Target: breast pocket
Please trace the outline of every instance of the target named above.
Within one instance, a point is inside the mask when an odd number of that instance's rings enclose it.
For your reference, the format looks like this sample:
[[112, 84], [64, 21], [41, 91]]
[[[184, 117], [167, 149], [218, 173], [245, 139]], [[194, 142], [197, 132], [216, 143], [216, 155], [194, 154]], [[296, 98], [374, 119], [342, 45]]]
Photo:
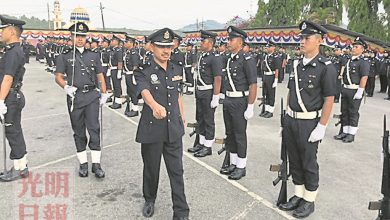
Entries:
[[307, 77], [304, 78], [303, 87], [303, 88], [309, 95], [313, 95], [317, 88], [318, 89], [320, 87], [319, 76], [317, 75], [312, 74], [308, 74]]

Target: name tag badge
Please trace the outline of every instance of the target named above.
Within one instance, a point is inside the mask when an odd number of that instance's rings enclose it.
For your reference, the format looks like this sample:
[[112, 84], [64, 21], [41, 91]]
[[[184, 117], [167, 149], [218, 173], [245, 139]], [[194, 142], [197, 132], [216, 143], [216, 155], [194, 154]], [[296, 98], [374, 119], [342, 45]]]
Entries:
[[183, 77], [179, 75], [177, 75], [173, 77], [172, 80], [173, 81], [178, 81], [183, 79]]

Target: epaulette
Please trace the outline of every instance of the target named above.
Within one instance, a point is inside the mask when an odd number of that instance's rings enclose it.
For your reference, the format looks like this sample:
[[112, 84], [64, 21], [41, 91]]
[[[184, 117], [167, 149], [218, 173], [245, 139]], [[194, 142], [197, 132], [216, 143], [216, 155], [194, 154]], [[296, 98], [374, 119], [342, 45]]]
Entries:
[[249, 54], [245, 54], [244, 52], [243, 56], [245, 60], [248, 60], [252, 58], [253, 57]]
[[73, 50], [73, 47], [69, 47], [69, 48], [63, 50], [62, 54], [66, 54]]
[[320, 57], [318, 59], [319, 62], [326, 64], [324, 65], [329, 65], [333, 63], [328, 59], [329, 58]]

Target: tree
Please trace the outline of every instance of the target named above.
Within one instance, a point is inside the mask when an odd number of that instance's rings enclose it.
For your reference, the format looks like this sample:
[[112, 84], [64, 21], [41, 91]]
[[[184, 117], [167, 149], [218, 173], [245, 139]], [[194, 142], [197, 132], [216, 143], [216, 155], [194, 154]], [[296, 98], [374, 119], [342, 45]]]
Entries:
[[348, 16], [349, 20], [348, 29], [357, 32], [361, 33], [374, 38], [381, 39], [385, 39], [386, 37], [385, 29], [383, 25], [383, 19], [377, 15], [378, 10], [378, 6], [380, 2], [379, 0], [348, 0], [347, 3]]
[[343, 10], [343, 0], [304, 0], [304, 4], [306, 8], [307, 9], [303, 11], [303, 16], [308, 19], [312, 20], [317, 23], [326, 24], [333, 24], [338, 25], [341, 23]]

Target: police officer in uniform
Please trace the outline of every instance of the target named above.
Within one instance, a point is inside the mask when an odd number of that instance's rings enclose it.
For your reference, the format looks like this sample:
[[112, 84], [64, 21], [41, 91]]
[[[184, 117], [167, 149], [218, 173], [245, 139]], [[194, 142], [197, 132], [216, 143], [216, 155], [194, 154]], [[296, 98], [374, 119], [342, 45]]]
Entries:
[[[88, 50], [84, 48], [86, 41], [86, 36], [89, 29], [85, 23], [78, 22], [70, 27], [68, 31], [71, 31], [75, 47], [63, 52], [57, 59], [56, 80], [57, 84], [67, 93], [67, 104], [74, 136], [75, 143], [77, 151], [77, 157], [80, 164], [79, 177], [88, 177], [88, 164], [86, 148], [87, 142], [91, 151], [92, 165], [92, 172], [98, 178], [104, 178], [105, 174], [100, 165], [101, 152], [100, 133], [99, 114], [99, 105], [104, 104], [109, 96], [106, 92], [102, 65], [100, 61], [99, 53]], [[86, 130], [88, 130], [89, 136], [89, 142], [87, 139]], [[65, 74], [67, 79], [65, 82]]]
[[[110, 46], [110, 39], [109, 39], [105, 37], [104, 36], [102, 44], [102, 48], [100, 51], [100, 60], [102, 64], [103, 68], [103, 73], [105, 77], [106, 88], [108, 93], [112, 92], [111, 81], [111, 77], [108, 75], [109, 71], [108, 73], [110, 58], [111, 51]], [[110, 100], [107, 100], [107, 102], [110, 102]]]
[[[226, 68], [227, 60], [228, 60], [230, 56], [230, 52], [228, 52], [226, 46], [227, 48], [227, 43], [221, 41], [218, 48], [219, 54], [222, 60], [222, 69], [223, 67], [222, 75], [223, 73], [222, 78], [225, 77], [226, 72]], [[219, 102], [222, 105], [225, 98], [225, 89], [224, 82], [222, 79], [221, 90]]]
[[186, 80], [187, 90], [185, 93], [185, 94], [190, 95], [192, 95], [194, 91], [194, 73], [197, 61], [197, 56], [193, 50], [193, 46], [194, 46], [192, 43], [188, 42], [186, 46], [186, 51], [184, 57], [184, 68]]
[[109, 64], [110, 67], [107, 75], [110, 75], [112, 80], [113, 86], [113, 90], [114, 99], [113, 104], [109, 106], [110, 108], [114, 109], [118, 109], [122, 107], [122, 102], [121, 98], [122, 92], [122, 87], [121, 82], [122, 78], [123, 60], [123, 55], [122, 48], [118, 46], [120, 41], [121, 43], [121, 39], [117, 36], [113, 35], [111, 42], [112, 49], [111, 50]]
[[44, 63], [45, 54], [43, 40], [41, 39], [39, 39], [39, 43], [38, 41], [36, 48], [36, 54], [37, 52], [36, 57], [37, 61], [41, 62], [39, 63]]
[[273, 117], [274, 108], [275, 101], [276, 87], [278, 82], [279, 66], [281, 66], [279, 54], [275, 53], [276, 44], [270, 40], [266, 46], [267, 51], [268, 55], [265, 55], [263, 67], [264, 69], [263, 82], [263, 86], [265, 97], [265, 111], [260, 114], [259, 117], [269, 118]]
[[214, 142], [215, 134], [215, 125], [214, 116], [216, 107], [219, 105], [219, 101], [222, 77], [222, 61], [219, 53], [213, 50], [217, 34], [209, 31], [205, 31], [201, 30], [201, 48], [202, 52], [199, 58], [197, 65], [196, 91], [195, 95], [196, 99], [196, 111], [199, 134], [199, 144], [193, 148], [187, 149], [191, 152], [194, 152], [194, 157], [204, 157], [212, 154], [212, 146]]
[[390, 101], [390, 59], [389, 55], [390, 51], [389, 48], [386, 48], [384, 52], [384, 58], [383, 56], [384, 61], [385, 69], [387, 75], [388, 83], [388, 96], [385, 98], [383, 99], [388, 100]]
[[136, 39], [126, 34], [125, 43], [124, 45], [126, 49], [123, 59], [123, 64], [125, 76], [127, 91], [127, 95], [130, 99], [128, 105], [129, 103], [129, 108], [126, 108], [126, 110], [124, 114], [129, 117], [133, 117], [138, 116], [139, 112], [138, 103], [138, 98], [136, 92], [136, 83], [135, 78], [133, 72], [139, 66], [140, 62], [139, 56], [135, 48], [134, 49], [134, 44]]
[[242, 50], [244, 41], [247, 36], [245, 32], [231, 25], [227, 30], [229, 37], [229, 42], [228, 46], [231, 54], [227, 61], [226, 72], [223, 79], [225, 88], [225, 98], [223, 106], [223, 116], [225, 125], [226, 141], [226, 146], [230, 152], [230, 159], [231, 165], [227, 167], [223, 167], [220, 172], [223, 174], [229, 175], [229, 179], [238, 180], [246, 175], [247, 149], [247, 137], [246, 133], [247, 125], [247, 120], [253, 117], [254, 112], [254, 103], [256, 98], [257, 88], [257, 71], [256, 62], [254, 58], [247, 54]]
[[169, 59], [171, 55], [174, 34], [172, 30], [164, 28], [150, 35], [149, 38], [152, 44], [152, 48], [154, 56], [149, 65], [141, 67], [135, 71], [138, 95], [140, 93], [145, 101], [138, 127], [136, 141], [141, 143], [141, 151], [144, 165], [143, 172], [143, 193], [145, 200], [143, 211], [144, 217], [151, 217], [154, 213], [154, 205], [157, 194], [161, 159], [161, 155], [163, 155], [171, 185], [173, 206], [173, 220], [179, 219], [182, 220], [188, 219], [189, 213], [189, 209], [184, 191], [183, 168], [182, 158], [183, 154], [182, 138], [184, 134], [184, 127], [185, 119], [181, 91], [181, 84], [183, 76], [182, 67], [173, 63]]
[[289, 167], [295, 187], [295, 195], [286, 203], [279, 206], [280, 210], [293, 211], [293, 216], [297, 218], [303, 218], [308, 216], [314, 212], [314, 203], [317, 194], [319, 178], [319, 169], [317, 161], [317, 152], [319, 143], [324, 137], [327, 125], [332, 109], [334, 101], [337, 73], [334, 66], [329, 60], [320, 54], [320, 46], [323, 40], [323, 35], [327, 33], [326, 29], [319, 25], [309, 21], [303, 21], [299, 26], [301, 33], [301, 50], [305, 56], [299, 62], [298, 66], [294, 69], [294, 73], [290, 76], [288, 84], [289, 89], [287, 114], [283, 120], [284, 124], [282, 134], [283, 141], [285, 141], [289, 157]]
[[100, 39], [96, 38], [91, 37], [90, 50], [93, 52], [99, 53], [99, 47], [98, 49], [99, 40]]
[[362, 55], [364, 50], [368, 48], [367, 44], [364, 40], [359, 37], [357, 37], [353, 43], [352, 53], [352, 57], [347, 61], [343, 77], [342, 101], [341, 106], [343, 132], [333, 137], [337, 140], [341, 140], [345, 143], [349, 143], [353, 142], [358, 129], [359, 114], [359, 110], [360, 106], [363, 96], [370, 69], [369, 63], [364, 59]]
[[144, 44], [145, 53], [143, 57], [142, 56], [142, 61], [141, 65], [143, 66], [144, 65], [148, 65], [153, 58], [153, 53], [151, 49], [151, 43], [147, 36], [144, 37], [145, 45]]
[[343, 59], [342, 54], [341, 47], [337, 45], [335, 47], [333, 56], [331, 58], [332, 63], [334, 64], [339, 77], [338, 77], [336, 86], [336, 90], [335, 103], [338, 103], [340, 99], [342, 84], [342, 71], [344, 71], [345, 65], [345, 59]]
[[5, 44], [4, 53], [0, 60], [0, 115], [1, 123], [4, 123], [5, 127], [5, 136], [9, 143], [11, 149], [10, 156], [14, 166], [9, 170], [0, 174], [0, 181], [8, 182], [27, 177], [29, 173], [27, 166], [27, 155], [26, 146], [21, 125], [21, 114], [22, 110], [25, 105], [25, 99], [23, 94], [20, 90], [22, 85], [23, 77], [25, 70], [24, 66], [25, 62], [25, 58], [21, 47], [21, 43], [19, 39], [23, 30], [22, 26], [26, 23], [20, 20], [10, 19], [0, 16], [2, 33], [2, 39]]
[[24, 37], [22, 42], [22, 46], [25, 57], [25, 63], [29, 63], [30, 51], [30, 46], [29, 42], [28, 42], [26, 37]]
[[375, 86], [375, 78], [377, 74], [378, 61], [374, 52], [375, 51], [367, 50], [364, 54], [364, 58], [362, 58], [368, 62], [370, 67], [369, 72], [369, 73], [365, 89], [368, 98], [369, 97], [373, 97]]

